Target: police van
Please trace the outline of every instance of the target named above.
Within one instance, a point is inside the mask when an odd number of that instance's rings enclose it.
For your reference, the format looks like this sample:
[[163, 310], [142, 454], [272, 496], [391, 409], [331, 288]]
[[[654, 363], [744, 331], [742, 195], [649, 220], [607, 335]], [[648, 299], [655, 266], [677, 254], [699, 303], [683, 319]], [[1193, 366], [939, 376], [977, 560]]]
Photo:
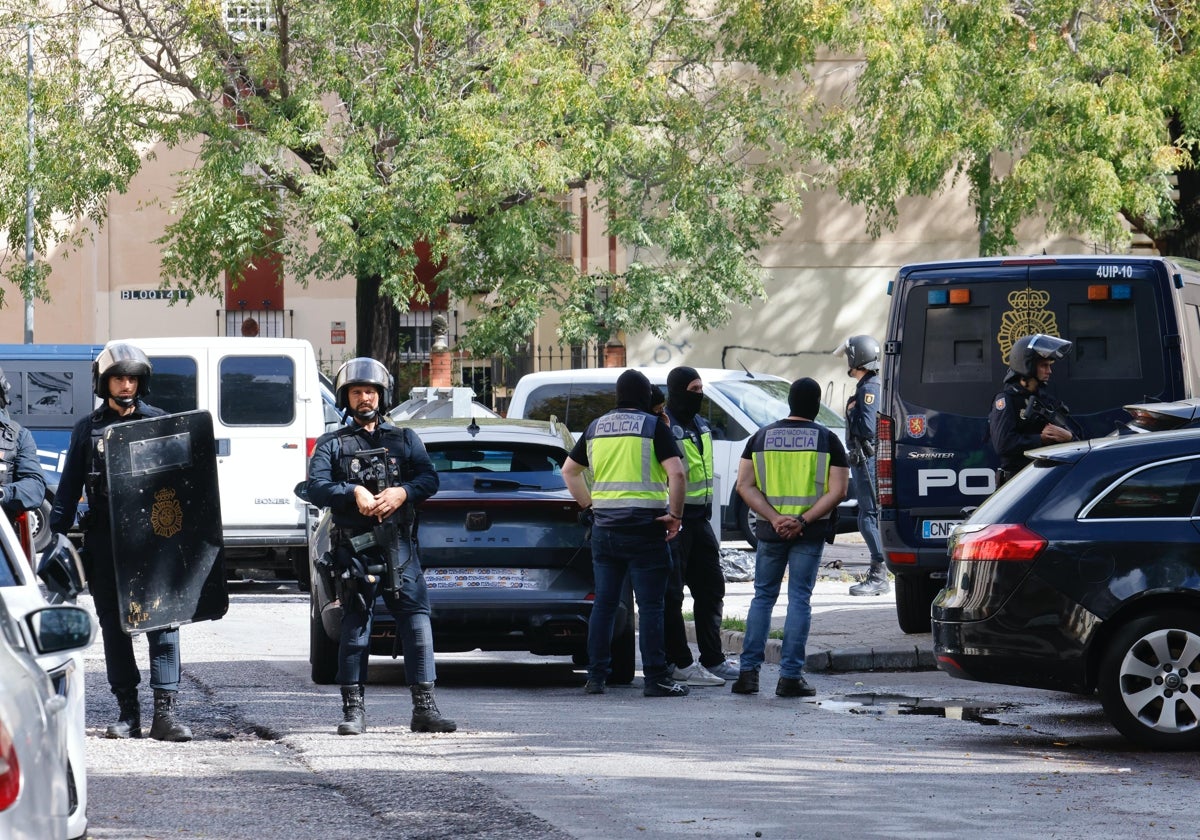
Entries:
[[948, 566], [947, 539], [952, 529], [996, 488], [997, 457], [987, 441], [989, 412], [995, 395], [1002, 390], [1009, 348], [1021, 336], [1042, 333], [1072, 341], [1069, 356], [1055, 364], [1048, 391], [1063, 401], [1088, 438], [1108, 434], [1127, 417], [1124, 404], [1174, 400], [1200, 394], [1200, 262], [1124, 255], [1013, 257], [904, 265], [887, 289], [891, 299], [882, 366], [882, 403], [878, 416], [877, 477], [881, 538], [888, 568], [895, 575], [897, 616], [901, 629], [909, 633], [929, 631], [931, 603], [943, 585]]
[[9, 385], [7, 410], [12, 420], [28, 430], [34, 438], [38, 459], [48, 484], [48, 497], [40, 510], [29, 512], [28, 520], [33, 548], [39, 552], [49, 544], [51, 535], [48, 526], [50, 510], [65, 460], [72, 429], [77, 421], [93, 410], [94, 400], [91, 378], [91, 364], [104, 345], [69, 344], [2, 344], [0, 348], [0, 366]]
[[226, 567], [238, 569], [268, 569], [296, 577], [305, 588], [308, 580], [308, 532], [312, 510], [292, 493], [296, 484], [305, 479], [308, 457], [326, 426], [320, 380], [314, 351], [308, 340], [260, 337], [188, 337], [184, 338], [137, 338], [124, 341], [142, 349], [151, 360], [153, 370], [149, 403], [171, 413], [200, 409], [209, 411], [213, 419]]

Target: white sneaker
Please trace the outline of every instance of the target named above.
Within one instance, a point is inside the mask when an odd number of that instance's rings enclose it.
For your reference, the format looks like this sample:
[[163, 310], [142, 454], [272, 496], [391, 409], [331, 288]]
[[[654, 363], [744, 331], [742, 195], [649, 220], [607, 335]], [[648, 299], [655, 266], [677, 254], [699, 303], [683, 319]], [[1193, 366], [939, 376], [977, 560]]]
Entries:
[[696, 660], [691, 665], [683, 669], [675, 667], [672, 673], [672, 678], [679, 682], [683, 682], [690, 686], [720, 686], [725, 684], [726, 680], [713, 674]]

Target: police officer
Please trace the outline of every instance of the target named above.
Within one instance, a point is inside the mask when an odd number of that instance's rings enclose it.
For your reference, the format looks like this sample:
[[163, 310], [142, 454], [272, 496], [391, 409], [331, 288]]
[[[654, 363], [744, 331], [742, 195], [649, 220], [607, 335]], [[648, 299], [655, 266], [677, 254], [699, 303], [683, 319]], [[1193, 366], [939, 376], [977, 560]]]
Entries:
[[[165, 415], [163, 411], [142, 401], [150, 391], [151, 363], [143, 351], [129, 344], [116, 343], [103, 349], [92, 365], [93, 391], [104, 403], [74, 426], [50, 519], [50, 527], [55, 533], [67, 534], [74, 522], [79, 498], [86, 488], [89, 509], [82, 523], [84, 538], [82, 557], [102, 632], [108, 681], [119, 706], [119, 720], [106, 728], [107, 738], [142, 737], [138, 687], [141, 678], [133, 650], [133, 640], [121, 626], [103, 446], [103, 430], [115, 423]], [[150, 660], [150, 681], [154, 696], [154, 713], [149, 737], [159, 740], [179, 742], [192, 740], [191, 730], [175, 718], [175, 704], [181, 676], [178, 628], [147, 631]]]
[[789, 417], [759, 429], [748, 441], [739, 464], [736, 487], [742, 499], [758, 515], [754, 531], [758, 540], [755, 565], [755, 592], [747, 615], [739, 675], [731, 690], [739, 694], [756, 694], [759, 689], [759, 670], [763, 661], [772, 614], [785, 572], [788, 578], [788, 600], [782, 642], [780, 675], [775, 694], [782, 697], [814, 696], [815, 691], [802, 674], [811, 619], [811, 599], [832, 513], [845, 496], [849, 478], [845, 448], [838, 437], [814, 419], [820, 410], [821, 387], [809, 377], [794, 381], [789, 390]]
[[37, 510], [43, 502], [46, 494], [46, 481], [37, 458], [36, 445], [30, 432], [12, 420], [7, 411], [11, 386], [1, 369], [0, 372], [0, 505], [11, 520], [24, 511]]
[[880, 348], [879, 342], [867, 334], [848, 337], [838, 352], [846, 356], [849, 376], [857, 381], [855, 392], [848, 400], [845, 411], [852, 490], [857, 500], [857, 525], [869, 552], [870, 564], [866, 578], [849, 588], [849, 594], [856, 596], [881, 595], [890, 591], [879, 532], [877, 498], [874, 487], [875, 471], [876, 416], [880, 398], [879, 362]]
[[1072, 440], [1075, 436], [1066, 406], [1045, 392], [1054, 362], [1065, 357], [1073, 344], [1069, 341], [1042, 333], [1017, 338], [1009, 351], [1004, 390], [995, 396], [989, 415], [989, 436], [992, 447], [999, 456], [998, 484], [1003, 484], [1031, 460], [1025, 456], [1026, 450]]
[[392, 376], [379, 361], [359, 356], [343, 364], [335, 378], [336, 407], [349, 414], [350, 423], [319, 438], [310, 460], [307, 496], [314, 505], [331, 508], [334, 575], [343, 611], [338, 653], [338, 675], [343, 704], [343, 720], [337, 729], [338, 735], [358, 735], [366, 731], [363, 689], [367, 674], [373, 613], [379, 593], [393, 617], [403, 649], [404, 667], [414, 706], [410, 726], [413, 732], [456, 732], [456, 722], [441, 716], [433, 696], [436, 677], [428, 592], [416, 550], [416, 508], [439, 489], [439, 478], [421, 441], [411, 429], [395, 427], [384, 418], [392, 400]]
[[[561, 473], [575, 501], [594, 515], [591, 542], [596, 591], [588, 631], [589, 676], [584, 690], [589, 694], [604, 694], [611, 669], [611, 646], [616, 611], [626, 576], [632, 581], [639, 617], [638, 635], [643, 665], [644, 697], [680, 697], [688, 694], [688, 686], [673, 681], [664, 650], [664, 599], [671, 562], [667, 542], [677, 537], [682, 527], [686, 476], [670, 427], [650, 413], [651, 384], [642, 372], [631, 369], [621, 374], [616, 383], [617, 407], [593, 421], [565, 461]], [[584, 475], [590, 466], [594, 479], [590, 487]]]
[[[687, 478], [682, 528], [679, 537], [669, 543], [674, 561], [666, 597], [666, 653], [673, 666], [672, 678], [692, 686], [723, 685], [738, 675], [737, 667], [725, 660], [721, 637], [721, 628], [725, 582], [720, 565], [720, 543], [711, 526], [714, 472], [712, 432], [706, 420], [699, 413], [703, 399], [703, 380], [693, 367], [679, 366], [668, 372], [665, 417], [682, 452]], [[691, 592], [699, 661], [694, 661], [686, 635], [682, 612], [685, 584]]]

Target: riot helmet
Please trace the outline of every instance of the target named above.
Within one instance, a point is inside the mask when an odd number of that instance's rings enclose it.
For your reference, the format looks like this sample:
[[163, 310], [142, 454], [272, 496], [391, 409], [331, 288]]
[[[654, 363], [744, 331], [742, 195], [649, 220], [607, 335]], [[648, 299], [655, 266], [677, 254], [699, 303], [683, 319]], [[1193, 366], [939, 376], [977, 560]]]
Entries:
[[1065, 358], [1073, 343], [1057, 337], [1044, 334], [1033, 334], [1018, 338], [1011, 347], [1008, 356], [1008, 373], [1005, 378], [1005, 382], [1014, 382], [1024, 379], [1037, 379], [1037, 364], [1043, 360], [1056, 361]]
[[336, 407], [344, 412], [349, 411], [348, 392], [350, 385], [374, 385], [379, 393], [379, 402], [377, 412], [368, 412], [369, 416], [355, 413], [357, 419], [367, 422], [374, 420], [377, 413], [385, 413], [391, 405], [393, 381], [391, 375], [383, 364], [368, 357], [356, 357], [345, 362], [338, 371], [335, 380]]
[[[101, 399], [107, 401], [110, 397], [124, 408], [128, 408], [138, 399], [143, 399], [150, 393], [149, 382], [152, 371], [151, 361], [140, 348], [126, 343], [117, 343], [107, 346], [92, 364], [93, 384], [93, 393]], [[108, 382], [112, 376], [132, 376], [138, 378], [138, 387], [134, 398], [118, 398], [111, 395]]]
[[0, 370], [0, 409], [6, 409], [10, 399], [11, 386], [1, 368]]
[[836, 350], [834, 354], [846, 355], [849, 372], [859, 368], [874, 372], [879, 372], [880, 345], [878, 341], [869, 335], [856, 335], [850, 337]]

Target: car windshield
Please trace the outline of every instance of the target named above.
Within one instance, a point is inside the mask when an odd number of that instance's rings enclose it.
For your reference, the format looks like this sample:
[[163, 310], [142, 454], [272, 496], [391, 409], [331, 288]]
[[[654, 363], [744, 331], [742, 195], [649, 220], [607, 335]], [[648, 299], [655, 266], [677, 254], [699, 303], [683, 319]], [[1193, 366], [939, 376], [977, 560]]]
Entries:
[[561, 476], [561, 467], [567, 453], [560, 448], [515, 442], [489, 442], [474, 441], [459, 443], [425, 443], [428, 453], [445, 489], [479, 488], [474, 480], [479, 477], [510, 479], [502, 485], [484, 485], [481, 489], [514, 489], [527, 487], [533, 489], [559, 489], [565, 486]]
[[[768, 425], [786, 417], [790, 414], [788, 403], [790, 382], [774, 379], [746, 379], [705, 382], [705, 389], [713, 389], [721, 392], [760, 427]], [[842, 418], [823, 404], [816, 420], [830, 429], [841, 428], [845, 425]]]

